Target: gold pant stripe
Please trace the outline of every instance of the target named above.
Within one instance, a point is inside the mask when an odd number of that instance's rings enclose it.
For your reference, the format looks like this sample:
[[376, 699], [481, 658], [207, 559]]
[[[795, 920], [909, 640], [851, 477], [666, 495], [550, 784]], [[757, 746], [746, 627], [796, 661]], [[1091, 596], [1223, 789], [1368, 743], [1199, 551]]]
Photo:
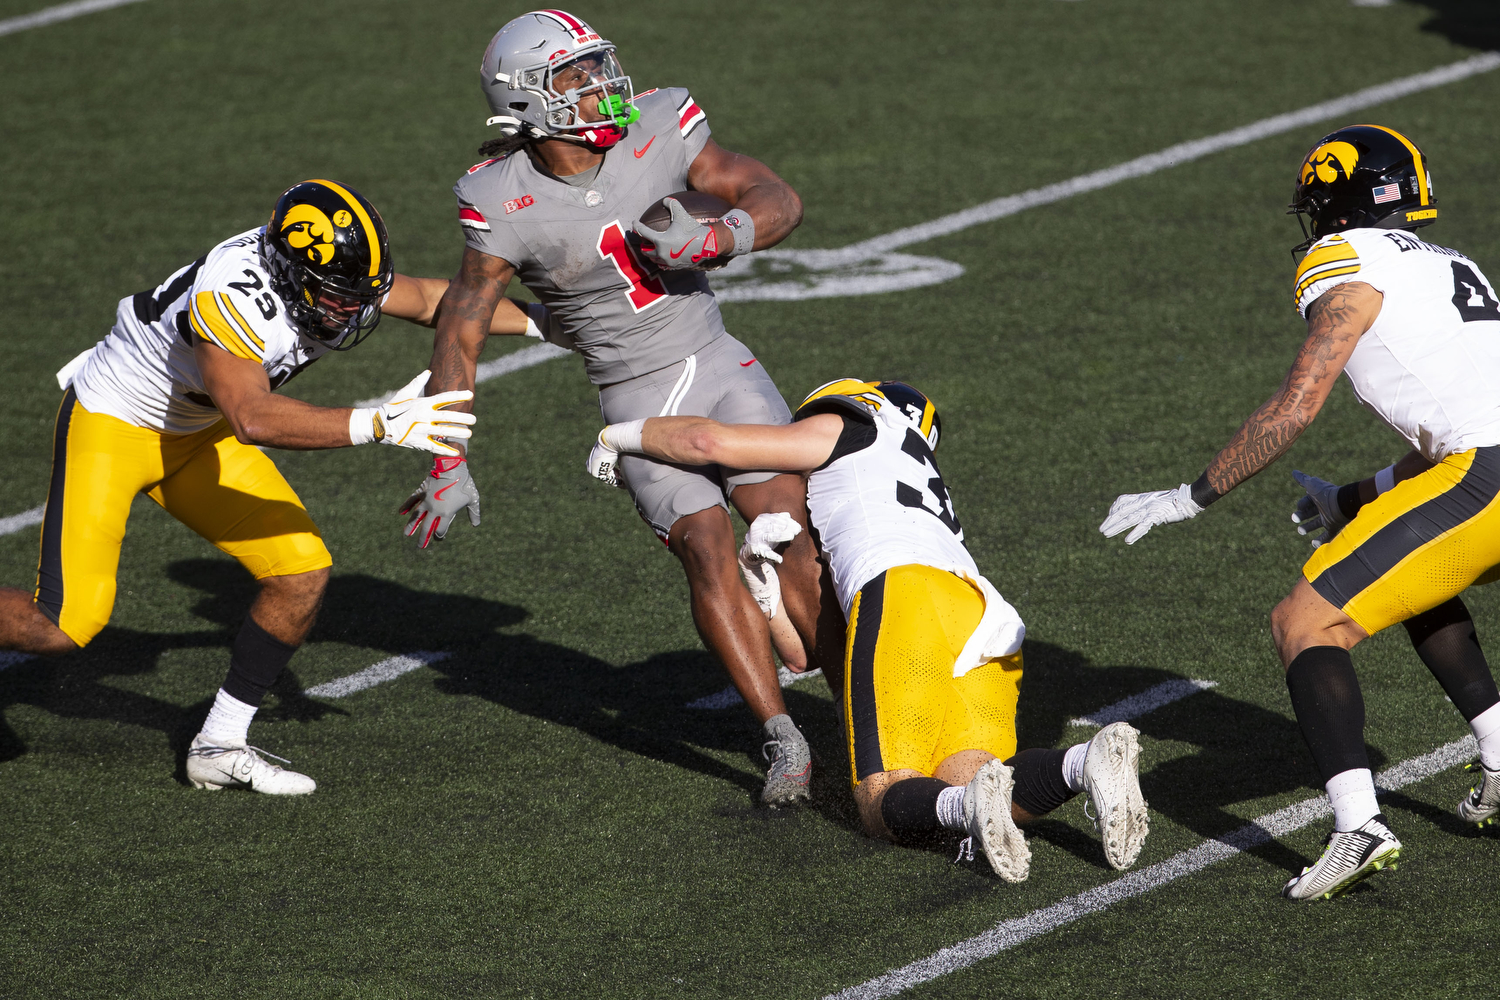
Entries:
[[1500, 564], [1500, 447], [1488, 447], [1455, 454], [1422, 474], [1404, 481], [1362, 509], [1331, 543], [1320, 547], [1304, 567], [1303, 574], [1317, 592], [1371, 634], [1449, 601]]
[[961, 750], [979, 749], [1005, 760], [1016, 752], [1015, 713], [1023, 667], [1020, 653], [972, 670], [959, 679], [952, 676], [953, 665], [984, 613], [984, 598], [975, 587], [953, 574], [925, 565], [894, 567], [861, 588], [851, 607], [845, 662], [844, 707], [850, 750], [851, 777], [855, 784], [876, 772], [910, 769], [930, 776], [944, 759]]
[[59, 414], [55, 438], [53, 476], [44, 518], [36, 595], [38, 607], [80, 646], [91, 640], [109, 620], [115, 597], [117, 567], [134, 495], [143, 491], [180, 521], [246, 567], [257, 578], [301, 573], [331, 566], [331, 557], [300, 501], [270, 459], [254, 447], [238, 442], [223, 421], [191, 435], [167, 435], [84, 409], [70, 390]]

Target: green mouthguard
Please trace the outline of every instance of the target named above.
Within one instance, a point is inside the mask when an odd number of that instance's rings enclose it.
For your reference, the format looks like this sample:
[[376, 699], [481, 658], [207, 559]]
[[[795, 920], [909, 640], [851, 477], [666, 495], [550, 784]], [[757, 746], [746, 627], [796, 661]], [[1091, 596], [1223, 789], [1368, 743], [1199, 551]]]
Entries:
[[624, 127], [634, 123], [640, 118], [640, 110], [633, 105], [627, 105], [621, 95], [610, 95], [598, 103], [598, 112], [606, 116], [618, 127]]

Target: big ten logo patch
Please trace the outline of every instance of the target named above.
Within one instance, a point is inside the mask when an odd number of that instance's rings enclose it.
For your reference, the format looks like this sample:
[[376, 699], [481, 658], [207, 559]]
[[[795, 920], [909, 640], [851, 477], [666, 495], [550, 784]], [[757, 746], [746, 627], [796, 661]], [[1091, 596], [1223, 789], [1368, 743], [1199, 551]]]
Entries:
[[505, 213], [509, 214], [534, 204], [534, 197], [528, 194], [516, 199], [504, 201], [504, 207]]

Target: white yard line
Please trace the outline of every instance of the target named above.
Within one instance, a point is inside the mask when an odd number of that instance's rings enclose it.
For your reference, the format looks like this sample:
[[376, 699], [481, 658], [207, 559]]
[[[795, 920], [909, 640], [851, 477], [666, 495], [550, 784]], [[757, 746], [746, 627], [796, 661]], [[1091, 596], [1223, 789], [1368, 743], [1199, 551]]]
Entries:
[[0, 536], [12, 534], [31, 526], [41, 524], [45, 513], [45, 504], [44, 504], [18, 514], [0, 518]]
[[143, 1], [144, 0], [78, 0], [78, 2], [67, 3], [43, 9], [34, 13], [0, 20], [0, 36], [6, 35], [29, 29], [48, 25], [96, 12]]
[[[862, 984], [831, 995], [824, 1000], [875, 1000], [888, 997], [967, 967], [1045, 933], [1199, 871], [1260, 844], [1298, 830], [1332, 813], [1325, 796], [1316, 796], [1266, 815], [1218, 839], [1210, 840], [1159, 863], [1018, 918], [1004, 921], [987, 931]], [[1440, 773], [1477, 754], [1477, 745], [1470, 735], [1427, 754], [1404, 762], [1377, 775], [1376, 783], [1381, 792], [1392, 791]]]
[[1087, 716], [1070, 720], [1068, 725], [1102, 727], [1118, 721], [1127, 721], [1188, 696], [1218, 686], [1216, 681], [1189, 679], [1176, 679], [1161, 683], [1145, 691], [1104, 707]]
[[388, 658], [350, 675], [308, 688], [302, 693], [309, 696], [325, 698], [340, 698], [394, 679], [419, 668], [448, 659], [452, 655], [447, 652], [416, 651], [412, 653]]

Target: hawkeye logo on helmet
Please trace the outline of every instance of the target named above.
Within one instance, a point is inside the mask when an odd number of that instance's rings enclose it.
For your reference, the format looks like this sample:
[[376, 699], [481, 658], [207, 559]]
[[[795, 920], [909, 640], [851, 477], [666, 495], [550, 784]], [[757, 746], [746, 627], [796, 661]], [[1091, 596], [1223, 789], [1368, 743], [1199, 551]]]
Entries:
[[1339, 178], [1340, 174], [1345, 178], [1350, 178], [1359, 160], [1358, 150], [1350, 143], [1342, 141], [1336, 141], [1321, 145], [1310, 154], [1304, 164], [1301, 173], [1301, 184], [1306, 185], [1315, 177], [1325, 183], [1330, 183]]
[[[293, 249], [306, 252], [307, 260], [319, 264], [327, 264], [335, 257], [334, 234], [334, 224], [324, 212], [309, 204], [298, 204], [288, 211], [280, 229], [281, 234]], [[349, 216], [347, 212], [340, 210], [338, 215]]]

